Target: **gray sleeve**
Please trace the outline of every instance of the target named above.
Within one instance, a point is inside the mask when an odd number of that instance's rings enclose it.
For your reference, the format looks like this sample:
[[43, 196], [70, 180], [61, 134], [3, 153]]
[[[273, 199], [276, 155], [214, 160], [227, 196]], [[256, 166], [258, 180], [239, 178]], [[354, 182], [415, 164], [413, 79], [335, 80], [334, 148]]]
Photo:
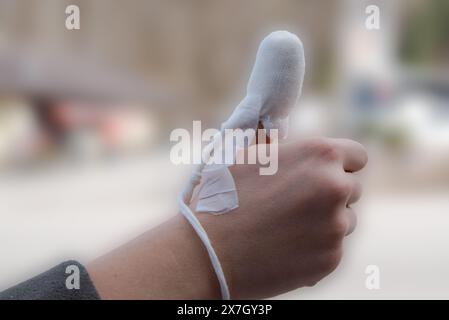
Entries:
[[96, 300], [100, 298], [84, 266], [76, 261], [66, 261], [41, 274], [6, 290], [0, 293], [0, 300]]

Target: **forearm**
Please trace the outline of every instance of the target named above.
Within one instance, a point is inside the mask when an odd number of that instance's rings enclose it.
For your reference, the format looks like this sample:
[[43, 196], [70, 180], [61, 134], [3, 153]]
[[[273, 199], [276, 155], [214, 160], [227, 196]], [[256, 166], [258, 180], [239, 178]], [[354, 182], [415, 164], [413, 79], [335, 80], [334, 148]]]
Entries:
[[131, 242], [96, 260], [87, 266], [89, 274], [102, 299], [220, 299], [218, 283], [206, 252], [200, 240], [186, 220], [181, 216], [176, 216], [158, 227], [149, 231]]

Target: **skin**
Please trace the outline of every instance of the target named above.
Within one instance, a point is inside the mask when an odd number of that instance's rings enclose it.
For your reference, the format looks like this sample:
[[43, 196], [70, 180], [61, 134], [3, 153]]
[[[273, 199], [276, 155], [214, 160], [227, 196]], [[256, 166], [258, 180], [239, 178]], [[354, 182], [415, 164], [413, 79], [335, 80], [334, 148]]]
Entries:
[[[204, 213], [196, 215], [208, 234], [222, 265], [231, 294], [231, 298], [238, 299], [266, 298], [304, 286], [312, 286], [334, 270], [341, 260], [344, 237], [355, 228], [356, 216], [350, 206], [360, 198], [361, 186], [354, 173], [362, 169], [368, 160], [364, 147], [355, 141], [341, 139], [311, 138], [279, 146], [279, 171], [273, 176], [260, 176], [258, 165], [237, 165], [230, 167], [239, 194], [239, 208], [227, 214], [216, 216]], [[220, 299], [218, 283], [204, 247], [186, 220], [180, 215], [149, 231], [130, 243], [91, 263], [86, 267], [102, 299]]]

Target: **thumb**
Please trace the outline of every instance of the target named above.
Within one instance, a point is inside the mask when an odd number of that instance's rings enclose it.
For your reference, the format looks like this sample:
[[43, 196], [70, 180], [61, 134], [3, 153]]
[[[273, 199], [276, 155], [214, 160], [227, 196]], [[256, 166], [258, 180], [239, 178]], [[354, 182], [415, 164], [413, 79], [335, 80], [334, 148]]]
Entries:
[[258, 50], [255, 63], [247, 87], [247, 95], [236, 108], [229, 119], [223, 124], [223, 128], [240, 129], [257, 129], [261, 122], [265, 129], [276, 129], [280, 131], [281, 138], [286, 138], [288, 123], [288, 117], [301, 92], [305, 67], [303, 46], [299, 38], [295, 35], [286, 31], [276, 31], [267, 36], [261, 43]]

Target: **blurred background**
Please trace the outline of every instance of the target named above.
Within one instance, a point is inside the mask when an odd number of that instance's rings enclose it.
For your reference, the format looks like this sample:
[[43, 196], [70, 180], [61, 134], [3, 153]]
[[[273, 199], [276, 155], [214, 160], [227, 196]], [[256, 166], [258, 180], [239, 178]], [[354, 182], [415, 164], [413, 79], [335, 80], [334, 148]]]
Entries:
[[[353, 138], [362, 142], [368, 147], [370, 162], [364, 175], [365, 193], [358, 209], [360, 213], [358, 230], [346, 240], [347, 251], [341, 266], [330, 276], [314, 287], [294, 291], [279, 297], [293, 299], [332, 298], [449, 298], [449, 81], [449, 0], [339, 0], [335, 1], [263, 0], [236, 1], [119, 0], [0, 0], [0, 291], [67, 258], [77, 258], [85, 262], [149, 229], [177, 212], [175, 199], [190, 170], [188, 166], [175, 166], [169, 160], [169, 133], [176, 128], [192, 129], [192, 120], [203, 120], [203, 128], [218, 127], [244, 95], [245, 87], [260, 39], [273, 30], [286, 29], [299, 35], [306, 49], [306, 76], [303, 94], [292, 117], [290, 138], [318, 135]], [[67, 30], [65, 8], [71, 4], [79, 5], [81, 13], [81, 30]], [[365, 285], [367, 265], [377, 265], [380, 270], [380, 290], [368, 290]], [[380, 8], [380, 30], [368, 30], [365, 24], [369, 4]]]

